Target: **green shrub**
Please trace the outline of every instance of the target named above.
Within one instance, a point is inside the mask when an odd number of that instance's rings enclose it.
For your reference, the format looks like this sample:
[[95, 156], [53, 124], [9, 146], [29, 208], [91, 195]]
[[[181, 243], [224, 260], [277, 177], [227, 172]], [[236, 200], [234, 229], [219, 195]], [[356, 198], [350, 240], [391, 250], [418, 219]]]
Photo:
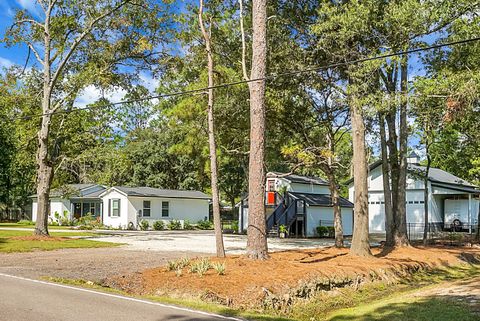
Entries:
[[198, 228], [204, 230], [208, 230], [213, 228], [213, 223], [211, 221], [207, 220], [202, 220], [198, 222], [197, 225]]
[[35, 225], [35, 222], [28, 220], [21, 220], [17, 222], [17, 224], [22, 225]]
[[177, 230], [181, 229], [181, 225], [180, 221], [176, 220], [173, 220], [169, 221], [168, 225], [168, 229], [173, 230]]
[[146, 220], [142, 220], [139, 225], [141, 230], [144, 231], [149, 229], [149, 222]]
[[58, 226], [59, 225], [58, 222], [54, 221], [52, 221], [52, 223], [51, 221], [49, 225], [52, 226]]
[[62, 216], [56, 212], [54, 214], [55, 218], [57, 219], [58, 225], [65, 226], [71, 226], [75, 225], [77, 221], [73, 220], [69, 220], [69, 213], [68, 211], [64, 211]]
[[317, 233], [319, 237], [334, 237], [335, 233], [334, 227], [330, 226], [318, 226], [316, 229]]
[[185, 220], [184, 223], [183, 229], [184, 228], [186, 230], [193, 230], [194, 228], [194, 227], [190, 222], [189, 220]]
[[238, 221], [233, 221], [231, 225], [231, 227], [235, 234], [236, 233], [237, 233], [239, 229], [239, 226]]
[[158, 231], [160, 230], [164, 230], [165, 228], [165, 223], [162, 221], [155, 221], [153, 224], [153, 229]]

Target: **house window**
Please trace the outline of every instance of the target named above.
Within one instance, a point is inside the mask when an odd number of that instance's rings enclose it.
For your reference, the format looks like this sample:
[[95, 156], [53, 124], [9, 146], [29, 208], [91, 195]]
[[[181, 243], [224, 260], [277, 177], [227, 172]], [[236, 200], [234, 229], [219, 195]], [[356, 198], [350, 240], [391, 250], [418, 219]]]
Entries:
[[169, 202], [167, 201], [163, 201], [162, 204], [162, 217], [168, 217], [169, 215]]
[[120, 215], [120, 199], [112, 199], [111, 202], [111, 216], [114, 217], [119, 217]]
[[143, 216], [146, 217], [150, 217], [151, 215], [151, 202], [149, 201], [143, 201]]
[[274, 190], [275, 192], [275, 180], [267, 180], [267, 191], [273, 192]]

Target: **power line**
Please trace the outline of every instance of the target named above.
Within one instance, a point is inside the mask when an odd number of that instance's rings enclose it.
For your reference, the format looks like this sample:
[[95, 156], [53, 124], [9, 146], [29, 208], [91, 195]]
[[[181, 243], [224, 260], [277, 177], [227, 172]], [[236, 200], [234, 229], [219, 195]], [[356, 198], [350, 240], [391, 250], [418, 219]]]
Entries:
[[179, 96], [200, 93], [212, 89], [216, 89], [234, 86], [253, 82], [273, 80], [277, 78], [288, 76], [320, 71], [322, 70], [357, 64], [377, 60], [407, 55], [414, 53], [436, 49], [444, 47], [459, 45], [479, 41], [480, 37], [466, 39], [423, 47], [381, 55], [342, 62], [299, 70], [290, 71], [268, 75], [265, 77], [245, 80], [241, 80], [212, 86], [189, 90], [162, 94], [145, 97], [100, 105], [94, 105], [67, 110], [60, 110], [49, 113], [45, 113], [33, 115], [19, 116], [12, 117], [11, 120], [24, 119], [28, 119], [58, 114], [66, 114], [79, 111], [96, 109], [97, 108], [105, 108], [125, 104]]

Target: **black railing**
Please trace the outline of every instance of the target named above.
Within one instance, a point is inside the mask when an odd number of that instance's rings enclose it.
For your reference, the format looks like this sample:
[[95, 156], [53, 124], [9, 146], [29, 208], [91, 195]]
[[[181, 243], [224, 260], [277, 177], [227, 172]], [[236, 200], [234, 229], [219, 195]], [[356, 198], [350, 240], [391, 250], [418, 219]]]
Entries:
[[286, 207], [284, 203], [283, 202], [279, 204], [272, 213], [267, 219], [266, 224], [266, 229], [268, 230], [272, 229], [276, 224], [277, 226], [278, 219], [285, 211]]
[[[441, 223], [429, 223], [427, 226], [427, 239], [430, 243], [438, 241], [457, 244], [462, 243], [471, 242], [479, 239], [480, 235], [479, 224], [464, 224], [460, 225], [450, 224]], [[410, 241], [416, 241], [423, 240], [425, 224], [421, 223], [407, 223], [407, 234]]]

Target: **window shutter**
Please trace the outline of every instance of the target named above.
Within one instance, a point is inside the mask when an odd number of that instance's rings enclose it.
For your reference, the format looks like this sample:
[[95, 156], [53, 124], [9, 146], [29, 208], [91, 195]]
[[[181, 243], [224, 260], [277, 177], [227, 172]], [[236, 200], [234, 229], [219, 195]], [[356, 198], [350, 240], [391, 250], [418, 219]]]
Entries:
[[112, 216], [111, 215], [112, 204], [112, 200], [110, 198], [108, 201], [108, 217]]
[[122, 216], [121, 215], [121, 199], [118, 199], [118, 217]]

